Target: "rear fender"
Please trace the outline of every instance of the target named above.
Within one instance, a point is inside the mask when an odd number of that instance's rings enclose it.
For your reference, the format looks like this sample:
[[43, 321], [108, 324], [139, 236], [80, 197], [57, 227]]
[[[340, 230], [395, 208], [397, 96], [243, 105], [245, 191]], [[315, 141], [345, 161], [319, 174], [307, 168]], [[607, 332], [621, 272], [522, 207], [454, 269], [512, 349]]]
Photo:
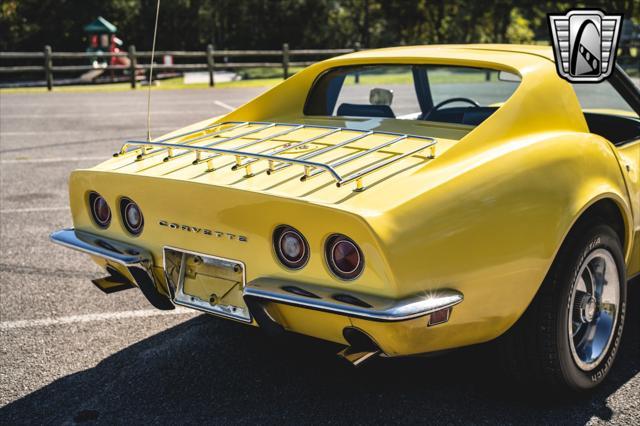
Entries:
[[[562, 243], [575, 222], [590, 205], [604, 198], [612, 199], [620, 209], [625, 221], [625, 252], [629, 261], [632, 236], [630, 230], [631, 212], [624, 183], [617, 160], [608, 143], [598, 136], [581, 133], [565, 133], [501, 145], [477, 159], [468, 159], [471, 166], [439, 183], [410, 202], [390, 212], [389, 216], [373, 224], [389, 254], [389, 261], [399, 287], [407, 294], [443, 287], [455, 289], [464, 294], [465, 300], [452, 316], [449, 326], [457, 329], [456, 344], [472, 344], [493, 339], [511, 327], [531, 302], [549, 269]], [[433, 176], [439, 174], [434, 162]]]

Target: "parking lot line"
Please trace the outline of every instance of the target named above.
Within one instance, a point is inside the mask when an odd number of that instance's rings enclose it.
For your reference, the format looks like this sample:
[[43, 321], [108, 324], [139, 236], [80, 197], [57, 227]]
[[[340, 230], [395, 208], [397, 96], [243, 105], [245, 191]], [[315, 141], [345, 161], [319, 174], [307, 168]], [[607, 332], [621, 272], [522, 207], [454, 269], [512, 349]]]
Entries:
[[39, 327], [44, 327], [68, 324], [79, 323], [125, 319], [172, 315], [190, 315], [198, 314], [197, 311], [181, 308], [168, 311], [153, 309], [102, 313], [90, 314], [67, 316], [55, 318], [49, 318], [26, 320], [6, 321], [0, 322], [0, 330], [6, 330]]
[[215, 100], [214, 103], [215, 104], [221, 107], [230, 111], [232, 111], [236, 109], [236, 108], [232, 106], [221, 101]]

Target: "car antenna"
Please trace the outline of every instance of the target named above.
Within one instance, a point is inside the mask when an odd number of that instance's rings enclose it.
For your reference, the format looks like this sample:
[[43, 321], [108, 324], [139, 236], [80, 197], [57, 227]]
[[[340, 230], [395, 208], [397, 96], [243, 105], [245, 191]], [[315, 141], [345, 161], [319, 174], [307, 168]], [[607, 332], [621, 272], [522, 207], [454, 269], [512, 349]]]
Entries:
[[148, 81], [147, 111], [147, 141], [150, 142], [151, 140], [151, 112], [150, 108], [151, 102], [151, 88], [153, 81], [153, 74], [154, 60], [156, 40], [157, 33], [159, 12], [160, 6], [160, 0], [157, 0], [157, 4], [155, 22], [153, 36], [151, 55], [150, 64], [150, 69]]

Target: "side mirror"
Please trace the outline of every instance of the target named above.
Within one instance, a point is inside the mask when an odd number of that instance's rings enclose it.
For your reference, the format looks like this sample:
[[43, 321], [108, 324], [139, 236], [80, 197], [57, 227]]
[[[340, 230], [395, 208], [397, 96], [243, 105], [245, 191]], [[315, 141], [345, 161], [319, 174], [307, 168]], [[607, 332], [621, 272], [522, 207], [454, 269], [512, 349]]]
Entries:
[[498, 80], [501, 81], [510, 82], [514, 82], [518, 83], [521, 81], [521, 77], [519, 75], [512, 73], [504, 71], [499, 71], [498, 76]]
[[393, 91], [391, 90], [380, 88], [371, 89], [369, 97], [370, 104], [375, 105], [391, 105], [393, 98]]

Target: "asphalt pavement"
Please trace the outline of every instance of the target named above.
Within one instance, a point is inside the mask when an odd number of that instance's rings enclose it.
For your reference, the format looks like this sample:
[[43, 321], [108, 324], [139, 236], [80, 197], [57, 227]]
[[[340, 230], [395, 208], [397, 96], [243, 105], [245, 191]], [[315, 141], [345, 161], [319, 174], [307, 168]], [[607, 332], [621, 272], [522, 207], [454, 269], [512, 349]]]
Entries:
[[[551, 400], [543, 393], [517, 387], [504, 377], [492, 344], [465, 349], [437, 357], [378, 359], [355, 370], [336, 358], [337, 345], [292, 335], [273, 341], [254, 328], [180, 309], [169, 313], [154, 310], [136, 289], [105, 296], [89, 282], [102, 274], [87, 257], [55, 246], [48, 241], [50, 231], [71, 225], [66, 182], [71, 170], [91, 166], [115, 152], [125, 139], [145, 137], [146, 95], [142, 90], [107, 93], [0, 94], [0, 425], [31, 424], [276, 423], [296, 424], [309, 423], [564, 424], [640, 424], [640, 282], [630, 288], [630, 312], [619, 357], [605, 385], [593, 394], [570, 400]], [[166, 91], [153, 92], [153, 134], [158, 134], [222, 113], [251, 99], [263, 88]]]

